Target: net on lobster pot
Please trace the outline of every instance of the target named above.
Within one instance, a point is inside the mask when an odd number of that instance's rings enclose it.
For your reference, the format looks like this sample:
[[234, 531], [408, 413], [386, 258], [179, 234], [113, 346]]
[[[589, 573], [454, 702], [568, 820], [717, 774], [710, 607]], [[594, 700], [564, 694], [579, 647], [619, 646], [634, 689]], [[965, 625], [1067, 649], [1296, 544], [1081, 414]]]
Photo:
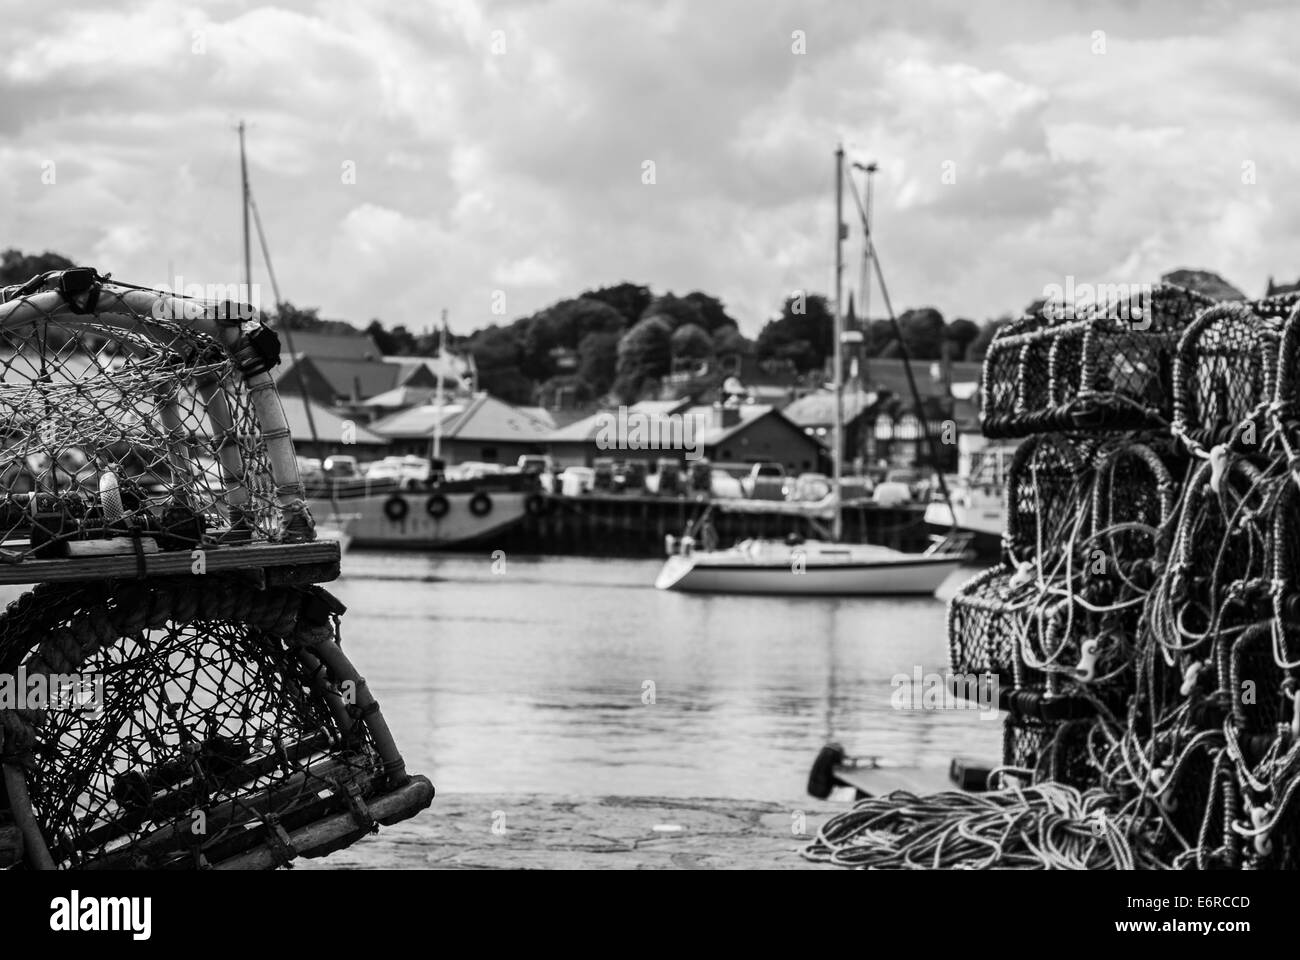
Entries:
[[195, 300], [110, 281], [86, 267], [42, 275], [23, 285], [0, 289], [0, 560], [15, 565], [29, 559], [56, 559], [85, 552], [75, 544], [118, 537], [145, 538], [163, 549], [181, 549], [201, 543], [295, 543], [313, 539], [286, 419], [268, 370], [278, 361], [279, 341], [249, 304]]
[[1046, 303], [1038, 315], [1005, 326], [991, 342], [985, 361], [981, 392], [981, 423], [987, 437], [1013, 437], [1053, 431], [1106, 431], [1160, 428], [1172, 418], [1172, 359], [1183, 331], [1197, 313], [1213, 304], [1208, 298], [1172, 284], [1101, 286], [1093, 299], [1084, 304]]
[[1277, 362], [1282, 328], [1281, 320], [1267, 307], [1258, 312], [1249, 303], [1220, 303], [1203, 311], [1188, 327], [1179, 344], [1174, 371], [1174, 414], [1172, 430], [1191, 451], [1202, 455], [1218, 444], [1234, 441], [1248, 450], [1263, 443], [1268, 427], [1265, 415], [1276, 391]]

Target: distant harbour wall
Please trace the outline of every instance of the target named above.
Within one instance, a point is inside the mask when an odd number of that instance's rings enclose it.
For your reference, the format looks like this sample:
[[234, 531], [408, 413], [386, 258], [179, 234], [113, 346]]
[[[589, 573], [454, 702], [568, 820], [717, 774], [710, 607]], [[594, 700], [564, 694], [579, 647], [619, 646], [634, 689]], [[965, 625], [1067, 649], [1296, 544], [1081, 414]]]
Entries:
[[[576, 497], [545, 495], [545, 510], [527, 516], [519, 526], [493, 537], [494, 546], [523, 553], [633, 557], [663, 557], [666, 535], [680, 536], [708, 505], [705, 501], [650, 496], [590, 494]], [[868, 502], [843, 506], [843, 540], [852, 543], [872, 543], [907, 551], [921, 551], [928, 546], [930, 533], [924, 521], [924, 504], [884, 507]], [[716, 508], [711, 517], [721, 548], [749, 537], [783, 538], [793, 532], [808, 538], [825, 538], [829, 522], [772, 512], [730, 513]]]

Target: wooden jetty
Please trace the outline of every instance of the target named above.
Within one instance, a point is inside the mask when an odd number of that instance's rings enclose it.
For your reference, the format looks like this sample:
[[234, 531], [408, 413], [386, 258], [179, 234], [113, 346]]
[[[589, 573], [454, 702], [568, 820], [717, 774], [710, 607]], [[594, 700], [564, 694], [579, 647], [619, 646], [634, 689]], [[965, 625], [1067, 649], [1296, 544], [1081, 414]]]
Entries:
[[[517, 527], [493, 537], [494, 547], [528, 553], [598, 555], [633, 557], [662, 557], [667, 535], [680, 536], [691, 521], [706, 509], [710, 501], [673, 497], [594, 493], [580, 496], [543, 495], [542, 508], [528, 515]], [[922, 550], [929, 545], [929, 532], [924, 521], [924, 504], [887, 507], [865, 502], [842, 507], [843, 534], [845, 542], [878, 544], [909, 552]], [[825, 536], [816, 519], [771, 511], [738, 513], [715, 511], [713, 521], [721, 546], [749, 537], [781, 538], [792, 532], [808, 537]]]

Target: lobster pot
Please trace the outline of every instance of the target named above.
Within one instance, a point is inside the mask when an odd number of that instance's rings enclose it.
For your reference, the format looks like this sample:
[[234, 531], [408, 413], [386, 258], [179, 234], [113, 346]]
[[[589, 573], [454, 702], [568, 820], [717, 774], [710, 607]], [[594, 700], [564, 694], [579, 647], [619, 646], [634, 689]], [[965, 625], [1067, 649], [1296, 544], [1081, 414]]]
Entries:
[[1106, 431], [1154, 428], [1168, 422], [1172, 415], [1172, 360], [1183, 332], [1199, 311], [1213, 304], [1208, 298], [1174, 285], [1160, 283], [1147, 292], [1139, 287], [1108, 292], [1105, 301], [1076, 311], [1068, 304], [1046, 304], [1038, 315], [1008, 325], [992, 340], [985, 362], [981, 400], [982, 431], [989, 437], [1016, 437], [1051, 431]]
[[1044, 421], [1053, 406], [1050, 399], [1049, 359], [1053, 344], [1051, 322], [1039, 316], [1029, 316], [1006, 324], [994, 338], [986, 354], [981, 381], [981, 424], [984, 435], [994, 438], [1024, 436], [1037, 431], [1051, 429]]
[[[950, 602], [948, 616], [950, 663], [954, 674], [995, 677], [1000, 690], [1030, 690], [1050, 695], [1062, 693], [1064, 678], [1073, 676], [1079, 659], [1079, 646], [1073, 630], [1087, 631], [1086, 617], [1073, 606], [1060, 581], [1039, 582], [1016, 569], [1002, 565], [983, 572], [964, 584]], [[1072, 621], [1071, 612], [1079, 615]]]
[[1300, 301], [1290, 313], [1283, 326], [1278, 351], [1274, 394], [1270, 412], [1282, 451], [1288, 462], [1294, 464], [1300, 454], [1300, 370], [1296, 369], [1300, 361]]
[[1167, 547], [1164, 530], [1174, 514], [1179, 489], [1188, 469], [1188, 459], [1169, 442], [1154, 439], [1148, 442], [1128, 440], [1109, 443], [1095, 455], [1091, 494], [1091, 537], [1084, 545], [1082, 557], [1089, 585], [1097, 589], [1102, 600], [1121, 602], [1145, 595], [1154, 582], [1154, 569]]
[[[1231, 642], [1219, 642], [1216, 654], [1221, 693], [1230, 706], [1234, 726], [1243, 736], [1264, 735], [1271, 740], [1279, 724], [1290, 726], [1296, 721], [1295, 696], [1300, 689], [1296, 668], [1282, 668], [1275, 653], [1275, 640], [1280, 640], [1281, 652], [1285, 654], [1296, 647], [1296, 629], [1273, 622], [1261, 622], [1249, 626]], [[1249, 759], [1253, 744], [1247, 742], [1242, 745]]]
[[1258, 448], [1268, 431], [1260, 416], [1276, 394], [1277, 363], [1282, 324], [1275, 314], [1277, 306], [1269, 303], [1260, 314], [1247, 303], [1222, 303], [1201, 312], [1189, 326], [1180, 341], [1174, 369], [1174, 408], [1173, 431], [1191, 451], [1200, 453], [1235, 438], [1244, 448]]
[[278, 362], [278, 340], [249, 305], [192, 300], [105, 280], [85, 267], [37, 277], [25, 285], [0, 289], [0, 552], [6, 562], [63, 558], [76, 541], [145, 536], [163, 549], [188, 549], [200, 543], [286, 543], [313, 540], [289, 430], [268, 369]]
[[1089, 756], [1088, 739], [1093, 721], [1083, 720], [1046, 721], [1009, 714], [1004, 720], [1003, 739], [1003, 765], [1032, 771], [1034, 783], [1051, 780], [1081, 789], [1095, 786], [1099, 780], [1099, 772]]
[[[1153, 839], [1179, 867], [1235, 869], [1241, 865], [1242, 842], [1232, 825], [1240, 818], [1240, 794], [1230, 761], [1222, 747], [1202, 740], [1194, 743], [1176, 742], [1173, 750], [1162, 757], [1157, 769], [1167, 785], [1146, 799], [1146, 803], [1161, 807], [1161, 813], [1152, 812], [1152, 818], [1167, 819], [1172, 831], [1163, 827]], [[1188, 842], [1193, 846], [1190, 851], [1184, 847]]]
[[1260, 506], [1267, 494], [1260, 469], [1246, 459], [1234, 459], [1226, 468], [1217, 494], [1211, 483], [1214, 467], [1206, 460], [1193, 469], [1187, 481], [1166, 566], [1154, 601], [1154, 614], [1168, 614], [1157, 619], [1173, 632], [1176, 644], [1203, 658], [1211, 651], [1196, 644], [1208, 642], [1212, 633], [1247, 625], [1271, 615], [1269, 596], [1275, 569], [1281, 560], [1273, 545], [1277, 516], [1254, 519], [1242, 506]]
[[1098, 443], [1088, 438], [1073, 438], [1060, 434], [1049, 434], [1031, 438], [1018, 447], [1008, 472], [1006, 530], [1004, 534], [1004, 558], [1014, 565], [1031, 561], [1050, 567], [1068, 546], [1087, 538], [1091, 499], [1091, 467]]

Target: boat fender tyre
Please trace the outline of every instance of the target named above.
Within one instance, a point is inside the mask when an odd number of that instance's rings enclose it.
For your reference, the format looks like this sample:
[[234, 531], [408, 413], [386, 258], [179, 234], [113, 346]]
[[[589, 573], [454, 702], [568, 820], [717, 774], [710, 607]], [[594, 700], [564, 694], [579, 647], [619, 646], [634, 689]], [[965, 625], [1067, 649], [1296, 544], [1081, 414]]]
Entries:
[[540, 516], [546, 512], [546, 500], [541, 494], [533, 493], [525, 501], [525, 508], [527, 513], [532, 516]]
[[426, 504], [426, 511], [429, 516], [434, 519], [440, 519], [447, 515], [450, 508], [450, 504], [447, 498], [441, 494], [434, 494], [427, 499]]
[[491, 512], [493, 504], [489, 494], [482, 492], [478, 492], [469, 500], [469, 509], [472, 514], [479, 517], [485, 516]]
[[809, 774], [807, 792], [816, 799], [828, 799], [834, 786], [834, 768], [845, 760], [844, 750], [839, 744], [831, 743], [823, 747], [815, 759]]
[[409, 506], [404, 498], [395, 494], [385, 501], [383, 508], [384, 514], [390, 521], [397, 522], [401, 522], [407, 517], [409, 510]]

